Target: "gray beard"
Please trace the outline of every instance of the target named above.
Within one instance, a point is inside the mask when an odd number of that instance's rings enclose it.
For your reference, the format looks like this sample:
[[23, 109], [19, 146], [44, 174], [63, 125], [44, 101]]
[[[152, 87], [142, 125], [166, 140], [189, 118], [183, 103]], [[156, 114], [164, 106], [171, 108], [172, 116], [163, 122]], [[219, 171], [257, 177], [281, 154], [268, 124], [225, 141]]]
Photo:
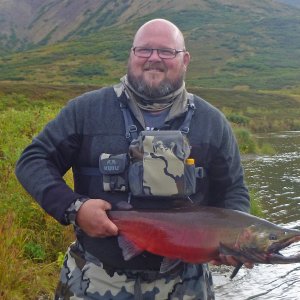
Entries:
[[142, 76], [137, 77], [133, 76], [129, 70], [127, 75], [128, 81], [137, 92], [149, 98], [161, 98], [166, 96], [179, 89], [182, 85], [184, 80], [183, 76], [176, 81], [174, 82], [168, 81], [170, 80], [165, 80], [155, 87], [152, 86], [147, 84], [142, 77]]

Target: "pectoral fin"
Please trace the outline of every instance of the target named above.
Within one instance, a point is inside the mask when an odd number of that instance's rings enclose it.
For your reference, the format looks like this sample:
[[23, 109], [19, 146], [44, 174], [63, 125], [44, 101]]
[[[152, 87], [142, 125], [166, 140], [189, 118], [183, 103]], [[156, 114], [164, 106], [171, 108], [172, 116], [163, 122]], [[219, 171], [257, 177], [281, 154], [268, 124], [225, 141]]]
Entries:
[[134, 244], [123, 236], [118, 236], [118, 240], [119, 246], [122, 250], [123, 257], [126, 261], [142, 253], [143, 251], [143, 249], [141, 249]]
[[238, 264], [234, 269], [230, 277], [230, 279], [233, 279], [237, 274], [240, 269], [243, 265], [242, 261], [241, 263], [240, 261]]

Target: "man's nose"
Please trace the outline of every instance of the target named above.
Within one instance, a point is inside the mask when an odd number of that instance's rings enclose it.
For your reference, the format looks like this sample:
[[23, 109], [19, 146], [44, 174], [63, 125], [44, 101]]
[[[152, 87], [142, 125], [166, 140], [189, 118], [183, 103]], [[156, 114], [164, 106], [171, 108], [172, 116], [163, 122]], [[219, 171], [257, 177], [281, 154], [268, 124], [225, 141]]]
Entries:
[[149, 58], [147, 59], [152, 60], [162, 60], [159, 55], [158, 53], [158, 49], [153, 49], [151, 54]]

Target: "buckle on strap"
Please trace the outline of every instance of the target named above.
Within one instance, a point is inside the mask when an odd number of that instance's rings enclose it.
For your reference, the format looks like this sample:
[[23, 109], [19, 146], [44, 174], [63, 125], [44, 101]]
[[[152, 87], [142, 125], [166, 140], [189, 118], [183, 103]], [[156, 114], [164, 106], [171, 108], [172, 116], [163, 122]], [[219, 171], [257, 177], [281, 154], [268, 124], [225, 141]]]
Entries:
[[188, 134], [190, 129], [188, 128], [190, 127], [184, 127], [180, 129], [181, 132], [185, 134]]
[[135, 125], [130, 125], [129, 130], [130, 133], [138, 131], [137, 130], [137, 126]]
[[201, 178], [199, 179], [206, 177], [206, 172], [204, 168], [202, 167], [196, 167], [195, 170], [196, 174], [196, 178]]
[[187, 106], [193, 110], [197, 109], [196, 108], [194, 102], [189, 102], [188, 104], [189, 105]]
[[137, 126], [133, 124], [129, 126], [127, 131], [126, 134], [126, 138], [128, 139], [130, 138], [132, 133], [137, 132]]

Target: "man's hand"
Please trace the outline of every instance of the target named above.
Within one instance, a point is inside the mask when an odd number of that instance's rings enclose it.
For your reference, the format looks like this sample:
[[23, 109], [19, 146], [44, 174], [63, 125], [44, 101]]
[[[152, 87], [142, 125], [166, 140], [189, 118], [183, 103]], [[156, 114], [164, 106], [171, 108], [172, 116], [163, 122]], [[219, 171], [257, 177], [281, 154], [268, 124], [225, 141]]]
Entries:
[[106, 211], [111, 209], [111, 205], [107, 201], [99, 199], [90, 199], [82, 204], [82, 205], [77, 213], [76, 218], [76, 222], [81, 229], [87, 234], [92, 237], [102, 237], [113, 236], [118, 234], [118, 229], [116, 225], [107, 217]]
[[[223, 264], [225, 265], [237, 267], [241, 262], [233, 257], [234, 256], [220, 254], [218, 260], [213, 260], [209, 262], [213, 265], [214, 265], [218, 266]], [[252, 269], [254, 266], [254, 264], [250, 262], [243, 262], [244, 266], [249, 269]]]

